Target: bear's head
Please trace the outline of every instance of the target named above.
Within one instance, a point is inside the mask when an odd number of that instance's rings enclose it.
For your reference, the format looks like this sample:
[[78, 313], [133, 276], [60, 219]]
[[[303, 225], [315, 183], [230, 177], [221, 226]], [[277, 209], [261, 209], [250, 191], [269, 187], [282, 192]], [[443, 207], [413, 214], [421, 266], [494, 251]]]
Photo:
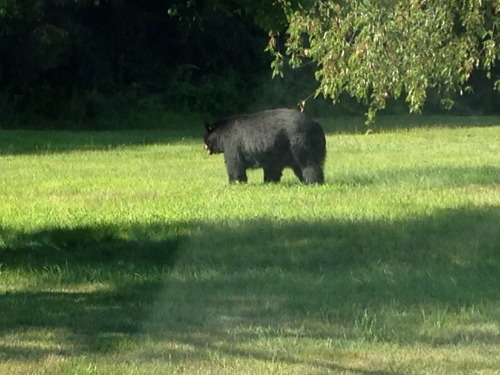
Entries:
[[204, 142], [204, 147], [209, 154], [215, 154], [224, 152], [222, 145], [222, 141], [221, 137], [222, 133], [220, 131], [223, 123], [219, 121], [213, 122], [215, 123], [205, 125], [206, 131]]

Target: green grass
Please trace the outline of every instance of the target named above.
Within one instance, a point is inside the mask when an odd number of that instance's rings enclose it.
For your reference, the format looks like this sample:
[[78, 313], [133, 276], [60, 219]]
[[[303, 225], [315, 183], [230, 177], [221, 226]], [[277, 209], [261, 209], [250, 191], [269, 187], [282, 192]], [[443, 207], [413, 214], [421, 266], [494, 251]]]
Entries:
[[251, 171], [249, 185], [228, 185], [222, 157], [205, 155], [198, 132], [163, 131], [78, 133], [60, 132], [0, 132], [0, 374], [409, 374], [499, 374], [500, 363], [500, 119], [427, 118], [432, 127], [424, 127], [422, 118], [383, 118], [375, 134], [347, 133], [337, 119], [323, 119], [328, 133], [327, 183], [322, 186], [302, 186], [288, 170], [281, 184], [262, 185], [262, 171]]

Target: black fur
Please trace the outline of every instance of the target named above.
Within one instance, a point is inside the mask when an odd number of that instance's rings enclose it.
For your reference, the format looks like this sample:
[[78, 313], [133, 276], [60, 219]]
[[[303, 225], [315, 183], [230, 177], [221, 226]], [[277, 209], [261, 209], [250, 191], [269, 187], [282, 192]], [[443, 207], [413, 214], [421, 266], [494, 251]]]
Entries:
[[206, 126], [205, 147], [210, 154], [224, 153], [229, 182], [247, 182], [246, 170], [250, 168], [264, 168], [264, 182], [279, 182], [281, 178], [283, 169], [287, 167], [291, 168], [300, 181], [310, 184], [324, 182], [324, 173], [323, 168], [326, 155], [326, 146], [325, 135], [320, 125], [303, 113], [296, 110], [286, 109], [275, 109], [251, 114], [235, 116], [218, 120]]

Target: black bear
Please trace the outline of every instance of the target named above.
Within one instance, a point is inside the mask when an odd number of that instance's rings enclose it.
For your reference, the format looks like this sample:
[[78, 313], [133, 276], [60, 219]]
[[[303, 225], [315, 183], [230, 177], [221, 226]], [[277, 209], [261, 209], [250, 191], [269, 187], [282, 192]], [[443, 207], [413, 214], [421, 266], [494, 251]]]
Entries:
[[206, 126], [206, 133], [204, 141], [205, 147], [209, 154], [223, 153], [228, 174], [229, 182], [247, 182], [246, 170], [250, 168], [264, 168], [264, 182], [279, 182], [284, 168], [288, 167], [292, 169], [300, 181], [309, 184], [324, 182], [324, 173], [323, 168], [326, 155], [326, 143], [324, 131], [319, 124], [309, 117], [297, 110], [287, 109], [274, 109], [251, 114], [241, 115], [220, 119]]

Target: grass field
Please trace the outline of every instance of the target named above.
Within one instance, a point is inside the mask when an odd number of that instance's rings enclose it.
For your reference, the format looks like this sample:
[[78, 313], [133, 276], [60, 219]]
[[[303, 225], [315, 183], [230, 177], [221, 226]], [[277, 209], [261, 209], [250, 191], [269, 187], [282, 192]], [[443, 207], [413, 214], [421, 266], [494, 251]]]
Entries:
[[207, 156], [201, 145], [201, 130], [84, 133], [0, 131], [0, 374], [500, 374], [500, 118], [418, 118], [395, 118], [381, 120], [381, 130], [368, 135], [346, 132], [341, 120], [323, 119], [329, 141], [325, 186], [302, 186], [288, 170], [281, 184], [262, 185], [262, 171], [251, 171], [248, 185], [228, 185], [221, 156]]

